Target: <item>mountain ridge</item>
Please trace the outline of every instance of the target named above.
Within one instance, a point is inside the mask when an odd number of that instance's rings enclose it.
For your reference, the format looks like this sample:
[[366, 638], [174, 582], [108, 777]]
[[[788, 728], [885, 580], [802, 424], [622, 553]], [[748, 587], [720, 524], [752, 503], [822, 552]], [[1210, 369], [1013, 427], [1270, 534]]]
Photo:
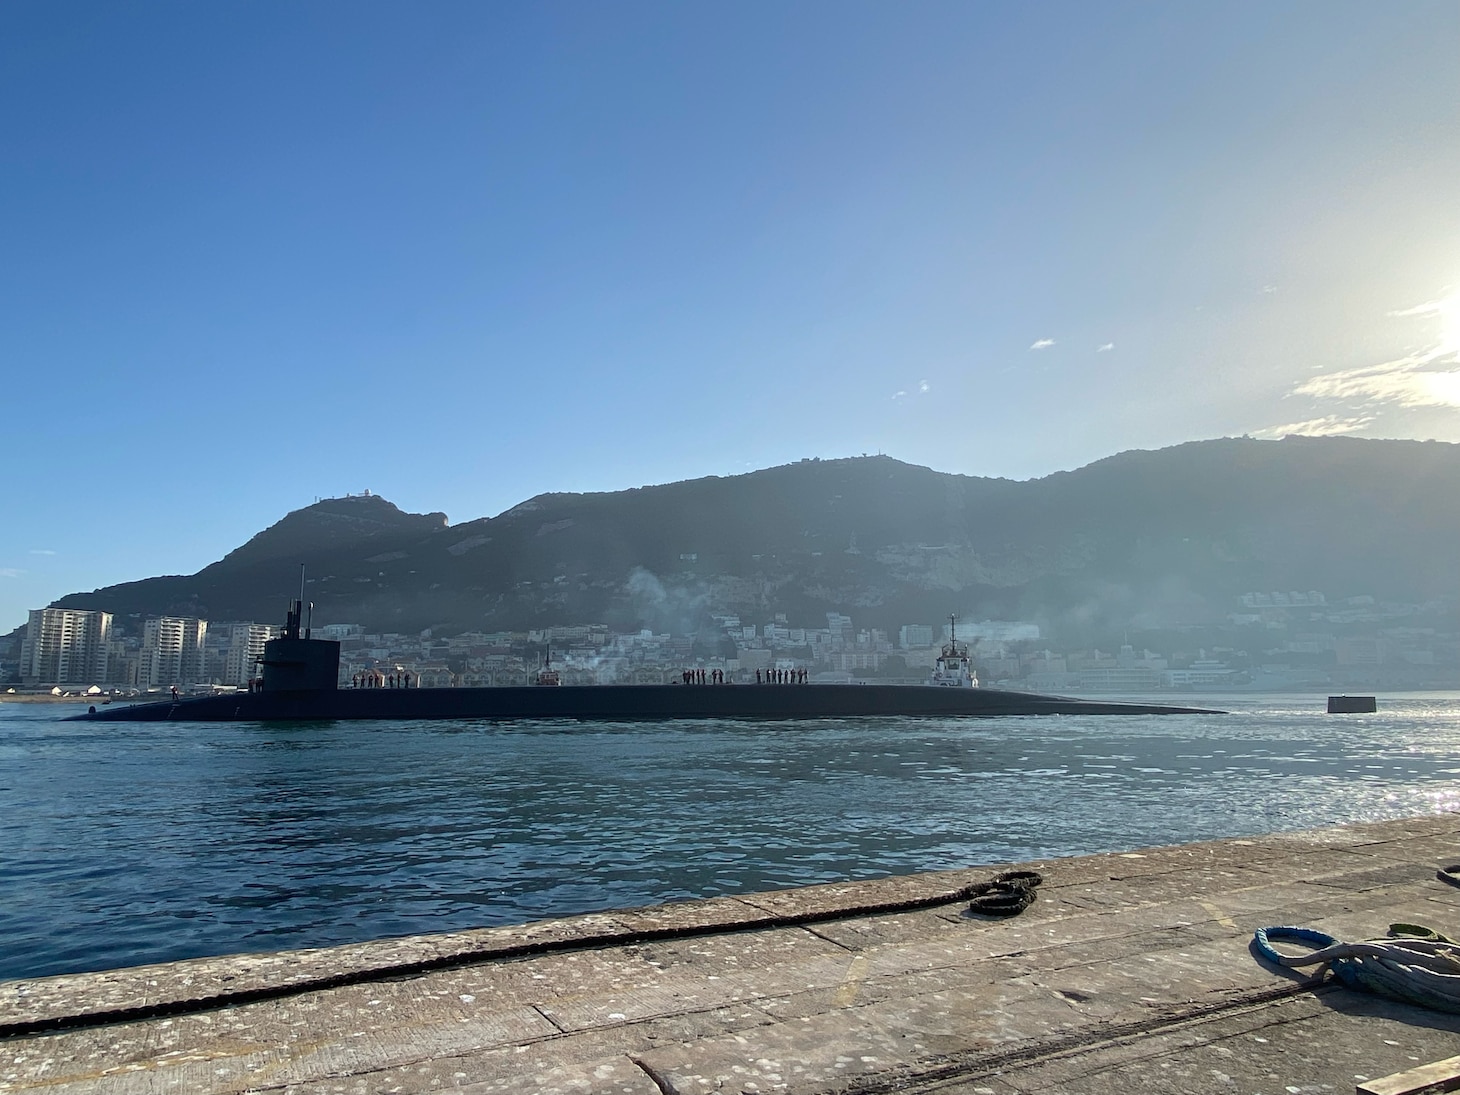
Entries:
[[496, 515], [450, 524], [442, 513], [411, 514], [376, 496], [326, 500], [294, 511], [195, 575], [151, 578], [60, 598], [57, 605], [133, 614], [187, 614], [219, 619], [274, 619], [298, 588], [298, 563], [305, 563], [317, 622], [358, 622], [375, 631], [486, 631], [587, 622], [694, 633], [716, 612], [821, 624], [827, 612], [846, 612], [863, 625], [891, 627], [959, 615], [1043, 620], [1053, 631], [1139, 620], [1169, 626], [1229, 610], [1242, 590], [1320, 589], [1335, 597], [1359, 594], [1421, 600], [1454, 591], [1450, 546], [1460, 537], [1460, 517], [1442, 500], [1460, 496], [1460, 446], [1447, 443], [1343, 438], [1225, 439], [1114, 454], [1078, 469], [1022, 481], [947, 473], [881, 456], [801, 461], [743, 474], [591, 493], [553, 492], [536, 495]]

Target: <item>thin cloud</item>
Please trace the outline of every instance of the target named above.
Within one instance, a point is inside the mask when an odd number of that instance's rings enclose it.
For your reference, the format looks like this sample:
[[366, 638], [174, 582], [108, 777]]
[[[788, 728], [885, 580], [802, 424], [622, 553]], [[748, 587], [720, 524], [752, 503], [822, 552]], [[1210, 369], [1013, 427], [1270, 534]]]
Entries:
[[1297, 385], [1290, 394], [1318, 400], [1345, 403], [1349, 414], [1328, 416], [1344, 422], [1366, 411], [1377, 411], [1385, 408], [1460, 407], [1460, 305], [1460, 294], [1387, 313], [1395, 318], [1437, 318], [1441, 321], [1438, 341], [1426, 349], [1394, 360], [1326, 374], [1314, 375]]
[[0, 577], [7, 578], [17, 578], [26, 573], [24, 570], [13, 568], [0, 568]]
[[1374, 420], [1374, 416], [1370, 414], [1346, 417], [1330, 415], [1298, 422], [1293, 422], [1271, 427], [1254, 432], [1254, 436], [1264, 439], [1278, 439], [1288, 436], [1334, 436], [1353, 433], [1367, 425]]
[[1044, 338], [1036, 341], [1028, 348], [1033, 351], [1045, 349], [1055, 345], [1055, 340], [1048, 338]]
[[1437, 359], [1422, 353], [1381, 364], [1312, 377], [1296, 387], [1293, 394], [1322, 399], [1340, 400], [1368, 404], [1379, 403], [1402, 407], [1460, 407], [1460, 363], [1453, 354], [1444, 359]]
[[1095, 352], [1102, 353], [1112, 351], [1116, 348], [1114, 342], [1108, 342], [1097, 347]]
[[[917, 394], [926, 394], [931, 390], [931, 386], [928, 380], [921, 380], [917, 387]], [[893, 401], [901, 401], [907, 399], [910, 394], [908, 390], [898, 390], [892, 397]]]
[[1265, 285], [1262, 290], [1263, 294], [1271, 295], [1278, 292], [1278, 287], [1275, 285]]
[[43, 556], [55, 556], [58, 552], [48, 549], [30, 549], [29, 554]]
[[1444, 300], [1436, 300], [1417, 305], [1407, 309], [1391, 311], [1386, 313], [1387, 317], [1400, 318], [1422, 316], [1439, 315], [1447, 309], [1448, 302]]
[[1418, 305], [1408, 309], [1390, 312], [1389, 316], [1398, 318], [1415, 317], [1433, 318], [1439, 320], [1439, 341], [1425, 353], [1416, 356], [1425, 364], [1460, 355], [1460, 289], [1443, 298]]

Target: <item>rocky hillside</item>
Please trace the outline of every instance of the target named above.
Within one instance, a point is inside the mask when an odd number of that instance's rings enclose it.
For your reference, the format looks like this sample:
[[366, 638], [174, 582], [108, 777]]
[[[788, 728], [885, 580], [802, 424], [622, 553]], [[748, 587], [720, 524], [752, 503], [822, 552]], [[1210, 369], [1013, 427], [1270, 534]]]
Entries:
[[541, 495], [496, 516], [448, 526], [444, 514], [407, 514], [380, 498], [331, 499], [295, 512], [193, 576], [153, 578], [63, 598], [58, 604], [127, 613], [187, 613], [218, 619], [275, 620], [297, 588], [299, 562], [307, 565], [316, 622], [357, 622], [378, 630], [487, 630], [586, 622], [691, 632], [716, 612], [733, 612], [757, 622], [784, 611], [793, 624], [822, 625], [827, 611], [847, 612], [865, 627], [936, 621], [945, 615], [1037, 619], [1051, 629], [1183, 625], [1231, 612], [1237, 595], [1248, 590], [1320, 590], [1332, 598], [1362, 594], [1417, 602], [1456, 594], [1455, 550], [1460, 534], [1460, 446], [1430, 442], [1295, 438], [1279, 441], [1227, 439], [1114, 456], [1078, 470], [1025, 482], [951, 475], [881, 457], [799, 463], [728, 478], [716, 477], [611, 493]]

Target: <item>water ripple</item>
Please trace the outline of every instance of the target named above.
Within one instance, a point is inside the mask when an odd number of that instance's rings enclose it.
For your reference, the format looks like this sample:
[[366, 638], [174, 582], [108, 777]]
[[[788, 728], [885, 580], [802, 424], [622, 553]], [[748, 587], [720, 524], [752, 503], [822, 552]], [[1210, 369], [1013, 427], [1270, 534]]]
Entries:
[[282, 727], [253, 724], [66, 724], [57, 708], [0, 703], [0, 978], [105, 968], [208, 954], [320, 945], [827, 881], [1240, 835], [1460, 809], [1460, 705], [1453, 696], [1384, 697], [1377, 715], [1327, 717], [1319, 697], [1224, 698], [1234, 715], [928, 721], [879, 719], [798, 723], [329, 723]]

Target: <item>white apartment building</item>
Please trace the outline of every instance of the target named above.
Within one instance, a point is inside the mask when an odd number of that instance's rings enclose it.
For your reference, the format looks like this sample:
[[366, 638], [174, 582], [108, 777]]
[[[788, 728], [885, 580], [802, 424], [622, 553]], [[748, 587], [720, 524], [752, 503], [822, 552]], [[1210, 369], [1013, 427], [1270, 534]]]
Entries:
[[190, 684], [204, 680], [204, 646], [208, 621], [196, 618], [164, 616], [145, 620], [138, 676], [138, 687], [151, 687]]
[[872, 650], [862, 650], [860, 651], [845, 651], [832, 653], [828, 659], [832, 670], [845, 673], [879, 669], [886, 656], [884, 652]]
[[224, 659], [223, 683], [228, 685], [243, 686], [259, 674], [258, 665], [264, 655], [264, 647], [267, 642], [282, 635], [282, 630], [279, 626], [253, 623], [240, 623], [232, 625], [229, 642]]
[[106, 681], [108, 648], [112, 617], [110, 613], [83, 610], [46, 608], [30, 611], [26, 635], [22, 644], [20, 670], [22, 679], [27, 685], [44, 684], [98, 684]]
[[930, 625], [912, 624], [901, 626], [899, 633], [899, 645], [904, 649], [924, 648], [933, 646], [933, 629]]

